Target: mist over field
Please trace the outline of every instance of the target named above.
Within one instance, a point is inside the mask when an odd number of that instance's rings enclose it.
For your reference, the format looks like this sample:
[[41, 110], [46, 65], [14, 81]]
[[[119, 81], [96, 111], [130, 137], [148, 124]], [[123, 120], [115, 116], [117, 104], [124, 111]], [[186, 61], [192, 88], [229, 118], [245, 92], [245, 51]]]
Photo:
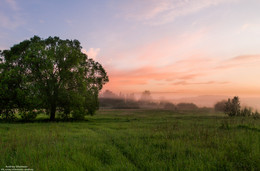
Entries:
[[[214, 105], [218, 102], [222, 101], [223, 100], [228, 100], [226, 99], [231, 98], [234, 96], [218, 95], [196, 95], [184, 94], [173, 92], [150, 92], [151, 94], [151, 100], [155, 102], [160, 103], [161, 101], [165, 101], [170, 102], [175, 104], [182, 103], [193, 103], [197, 105], [199, 107], [205, 107], [214, 108]], [[256, 110], [260, 110], [260, 96], [239, 96], [241, 101], [241, 106], [244, 107], [250, 107]], [[136, 100], [140, 100], [143, 92], [127, 93], [125, 93], [125, 94], [121, 92], [117, 94], [111, 91], [114, 94], [111, 96], [106, 96], [105, 94], [105, 97], [114, 98], [129, 98], [129, 95]], [[102, 93], [106, 92], [104, 91], [100, 93], [100, 97], [104, 97]]]
[[[205, 95], [201, 96], [194, 96], [192, 97], [186, 96], [178, 98], [173, 98], [169, 97], [168, 100], [174, 103], [187, 102], [189, 102], [194, 103], [200, 107], [214, 107], [214, 105], [218, 102], [224, 100], [228, 100], [226, 99], [233, 97], [231, 96], [224, 96]], [[260, 110], [260, 97], [248, 97], [240, 96], [241, 101], [241, 105], [244, 106], [251, 107], [255, 109]]]

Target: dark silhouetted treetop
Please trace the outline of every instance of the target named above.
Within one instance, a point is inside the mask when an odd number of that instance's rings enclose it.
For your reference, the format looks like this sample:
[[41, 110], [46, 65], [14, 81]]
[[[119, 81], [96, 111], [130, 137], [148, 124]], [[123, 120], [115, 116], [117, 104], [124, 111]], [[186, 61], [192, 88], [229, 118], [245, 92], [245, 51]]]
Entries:
[[227, 102], [225, 104], [225, 111], [224, 111], [227, 115], [232, 117], [233, 116], [239, 116], [240, 114], [240, 108], [241, 108], [240, 104], [240, 100], [238, 96], [234, 96], [234, 98], [232, 99], [229, 98]]
[[146, 90], [141, 94], [140, 101], [148, 102], [152, 100], [151, 92], [148, 90]]

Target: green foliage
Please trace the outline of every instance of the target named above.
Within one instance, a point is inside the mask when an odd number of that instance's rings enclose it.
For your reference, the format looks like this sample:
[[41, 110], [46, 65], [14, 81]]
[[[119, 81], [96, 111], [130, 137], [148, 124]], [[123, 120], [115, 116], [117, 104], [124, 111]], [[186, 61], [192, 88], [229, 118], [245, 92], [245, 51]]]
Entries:
[[228, 100], [225, 104], [225, 114], [226, 114], [231, 117], [234, 116], [239, 116], [240, 114], [240, 101], [238, 96], [236, 96], [232, 99], [228, 99]]
[[6, 110], [19, 109], [28, 113], [34, 110], [45, 109], [50, 115], [51, 120], [55, 120], [55, 114], [57, 110], [62, 111], [66, 115], [73, 112], [79, 115], [78, 111], [83, 111], [82, 116], [85, 116], [86, 110], [89, 114], [93, 114], [98, 108], [97, 96], [103, 85], [108, 81], [108, 77], [102, 65], [87, 57], [81, 50], [80, 42], [76, 40], [62, 40], [57, 37], [50, 37], [46, 39], [42, 39], [39, 37], [35, 36], [29, 40], [26, 40], [0, 53], [0, 100], [4, 102], [0, 106], [0, 111]]
[[23, 111], [25, 112], [21, 112], [20, 115], [22, 119], [22, 120], [26, 121], [30, 121], [35, 119], [36, 118], [38, 113], [35, 111]]
[[14, 121], [16, 119], [15, 115], [15, 111], [13, 110], [3, 109], [2, 111], [1, 109], [1, 114], [0, 115], [3, 120], [8, 121]]
[[85, 110], [82, 108], [78, 108], [72, 111], [72, 115], [74, 119], [80, 120], [84, 119], [84, 118], [86, 114]]
[[85, 96], [85, 100], [84, 102], [87, 110], [87, 114], [92, 115], [94, 115], [96, 110], [100, 109], [99, 108], [98, 90], [96, 89], [91, 90], [93, 91], [88, 91], [88, 92]]
[[220, 128], [223, 129], [229, 130], [230, 128], [229, 122], [225, 120], [221, 122], [221, 124]]

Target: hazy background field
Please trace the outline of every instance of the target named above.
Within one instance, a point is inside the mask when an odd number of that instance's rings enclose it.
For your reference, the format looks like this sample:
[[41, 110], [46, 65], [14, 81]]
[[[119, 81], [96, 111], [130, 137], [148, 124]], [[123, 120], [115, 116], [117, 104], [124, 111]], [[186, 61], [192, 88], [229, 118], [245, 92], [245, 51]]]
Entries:
[[[228, 98], [232, 98], [232, 96], [220, 95], [191, 95], [187, 94], [171, 93], [156, 93], [151, 92], [151, 94], [154, 100], [158, 101], [162, 100], [166, 100], [175, 104], [183, 102], [188, 103], [193, 103], [197, 105], [199, 107], [214, 107], [214, 105], [218, 102], [222, 100], [227, 100]], [[255, 109], [260, 110], [260, 97], [258, 96], [240, 96], [241, 101], [241, 105], [249, 107], [249, 106]], [[136, 93], [137, 97], [141, 97], [141, 93]]]

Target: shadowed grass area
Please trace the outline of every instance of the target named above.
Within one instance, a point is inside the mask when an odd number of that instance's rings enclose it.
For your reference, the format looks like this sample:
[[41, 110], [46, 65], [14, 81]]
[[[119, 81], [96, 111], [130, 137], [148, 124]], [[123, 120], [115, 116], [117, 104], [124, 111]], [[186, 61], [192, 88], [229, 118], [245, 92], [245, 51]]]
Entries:
[[255, 120], [252, 118], [229, 118], [221, 114], [209, 113], [196, 111], [192, 112], [182, 112], [151, 110], [101, 110], [94, 117], [88, 116], [85, 121], [77, 122], [38, 122], [45, 119], [42, 117], [35, 123], [0, 123], [0, 168], [4, 168], [7, 165], [18, 165], [27, 166], [35, 170], [260, 170], [260, 120]]

